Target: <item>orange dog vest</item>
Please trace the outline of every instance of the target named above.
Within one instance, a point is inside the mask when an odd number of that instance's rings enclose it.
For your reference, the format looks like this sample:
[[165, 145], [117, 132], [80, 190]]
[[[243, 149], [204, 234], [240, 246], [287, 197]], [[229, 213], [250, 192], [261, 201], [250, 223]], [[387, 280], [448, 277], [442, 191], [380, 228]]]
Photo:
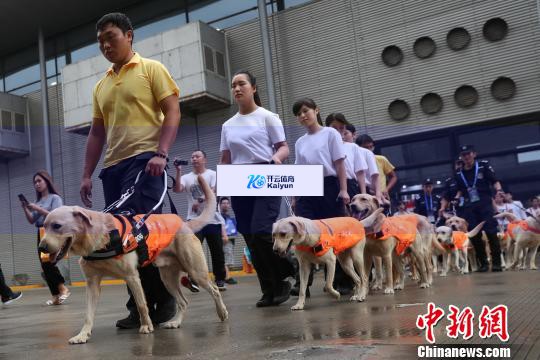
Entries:
[[395, 249], [397, 254], [400, 255], [416, 240], [417, 225], [418, 221], [416, 216], [412, 215], [401, 215], [399, 216], [388, 217], [384, 219], [381, 231], [382, 235], [376, 238], [380, 240], [385, 240], [390, 237], [394, 237], [398, 240]]
[[[149, 216], [144, 223], [148, 232], [145, 236], [146, 231], [140, 233], [135, 237], [133, 234], [133, 226], [129, 218], [121, 215], [114, 215], [114, 222], [116, 231], [111, 232], [111, 240], [105, 249], [99, 250], [84, 258], [88, 260], [94, 260], [107, 259], [113, 257], [118, 257], [136, 250], [139, 255], [140, 266], [146, 266], [153, 262], [160, 252], [170, 244], [178, 230], [183, 226], [183, 221], [179, 216], [172, 214], [157, 214]], [[143, 215], [135, 215], [132, 219], [136, 224]]]
[[444, 246], [445, 248], [450, 249], [454, 248], [460, 250], [464, 248], [465, 241], [467, 240], [467, 235], [465, 232], [457, 231], [453, 231], [452, 234], [452, 240], [453, 246], [450, 246], [446, 244]]
[[301, 245], [296, 245], [296, 250], [311, 252], [318, 257], [322, 256], [332, 249], [336, 255], [354, 246], [365, 238], [365, 230], [363, 224], [354, 218], [348, 217], [339, 217], [320, 220], [314, 220], [320, 231], [320, 238], [318, 244], [312, 247]]
[[517, 227], [521, 227], [524, 231], [528, 231], [540, 234], [540, 230], [537, 229], [530, 226], [529, 225], [526, 220], [521, 220], [517, 221], [514, 221], [508, 224], [506, 234], [505, 232], [505, 237], [509, 236], [512, 239], [514, 239], [514, 232]]

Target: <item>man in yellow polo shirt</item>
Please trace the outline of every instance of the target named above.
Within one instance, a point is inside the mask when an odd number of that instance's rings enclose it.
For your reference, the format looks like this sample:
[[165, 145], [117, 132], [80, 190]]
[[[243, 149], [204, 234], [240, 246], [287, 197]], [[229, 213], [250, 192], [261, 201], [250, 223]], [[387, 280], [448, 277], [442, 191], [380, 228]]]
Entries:
[[[130, 187], [134, 184], [138, 172], [142, 170], [146, 172], [143, 189], [127, 206], [137, 213], [147, 213], [159, 200], [163, 190], [163, 174], [167, 162], [169, 149], [175, 140], [180, 121], [179, 96], [179, 89], [164, 66], [156, 61], [143, 58], [132, 50], [133, 30], [129, 17], [120, 13], [111, 13], [102, 17], [96, 24], [97, 36], [101, 53], [113, 64], [101, 80], [96, 84], [93, 94], [93, 119], [86, 146], [85, 162], [80, 190], [81, 198], [85, 206], [91, 207], [92, 185], [91, 177], [101, 156], [105, 142], [106, 148], [103, 168], [98, 176], [102, 182], [106, 206], [117, 200]], [[176, 306], [174, 299], [167, 291], [160, 278], [158, 268], [151, 266], [138, 269], [152, 320], [157, 324], [168, 321], [176, 314]], [[127, 306], [130, 313], [128, 317], [117, 322], [116, 326], [122, 328], [136, 328], [140, 326], [139, 317], [134, 300], [131, 294]]]
[[[380, 176], [379, 175], [379, 180], [380, 188], [385, 199], [390, 200], [389, 194], [391, 190], [396, 184], [398, 179], [396, 174], [394, 170], [395, 168], [391, 163], [385, 156], [381, 155], [375, 155], [375, 157]], [[364, 134], [359, 137], [357, 142], [363, 147], [373, 152], [375, 147], [374, 141], [368, 134]]]

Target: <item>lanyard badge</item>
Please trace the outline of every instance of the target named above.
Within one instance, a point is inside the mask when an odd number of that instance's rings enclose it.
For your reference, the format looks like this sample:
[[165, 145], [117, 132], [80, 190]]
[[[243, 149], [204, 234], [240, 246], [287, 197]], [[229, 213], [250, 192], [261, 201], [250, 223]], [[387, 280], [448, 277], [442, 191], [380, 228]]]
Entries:
[[480, 201], [480, 197], [478, 191], [476, 187], [476, 184], [478, 177], [479, 166], [477, 161], [475, 161], [475, 172], [474, 179], [471, 187], [470, 185], [469, 185], [462, 171], [460, 171], [460, 175], [464, 183], [467, 188], [470, 203], [474, 203]]
[[428, 201], [428, 197], [427, 193], [424, 193], [425, 199], [425, 204], [427, 217], [429, 222], [431, 223], [435, 223], [434, 209], [433, 206], [433, 196], [431, 195], [429, 195], [429, 204]]

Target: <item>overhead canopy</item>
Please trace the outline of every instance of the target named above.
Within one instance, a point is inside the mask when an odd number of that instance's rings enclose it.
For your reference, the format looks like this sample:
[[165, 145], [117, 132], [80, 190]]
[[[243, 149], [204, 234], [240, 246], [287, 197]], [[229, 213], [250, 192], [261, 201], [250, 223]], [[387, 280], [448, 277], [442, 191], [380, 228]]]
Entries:
[[[1, 0], [0, 5], [0, 59], [5, 59], [3, 72], [7, 74], [17, 69], [37, 62], [37, 48], [38, 28], [42, 26], [46, 42], [46, 49], [47, 57], [63, 52], [67, 48], [76, 48], [95, 39], [94, 23], [103, 15], [110, 12], [119, 11], [126, 13], [131, 19], [134, 25], [142, 24], [151, 20], [182, 12], [186, 2], [182, 0], [100, 0], [84, 1], [62, 0]], [[195, 1], [191, 0], [189, 3], [196, 6], [204, 5], [209, 0]], [[63, 33], [68, 33], [59, 41], [49, 41], [56, 38]]]

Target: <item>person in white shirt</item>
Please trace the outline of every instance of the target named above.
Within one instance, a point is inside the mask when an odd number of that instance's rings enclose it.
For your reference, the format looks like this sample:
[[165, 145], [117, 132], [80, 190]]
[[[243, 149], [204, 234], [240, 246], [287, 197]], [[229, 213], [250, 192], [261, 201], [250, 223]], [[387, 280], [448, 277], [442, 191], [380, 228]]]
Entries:
[[403, 201], [399, 201], [398, 206], [398, 210], [392, 215], [395, 216], [408, 215], [411, 213], [407, 208], [406, 203]]
[[366, 193], [365, 173], [368, 169], [367, 163], [358, 146], [351, 141], [347, 142], [345, 139], [347, 133], [347, 139], [352, 139], [352, 134], [355, 130], [353, 126], [347, 121], [342, 113], [333, 113], [328, 115], [325, 121], [325, 125], [328, 127], [332, 127], [338, 131], [341, 135], [343, 140], [343, 144], [346, 156], [345, 161], [345, 166], [347, 178], [347, 188], [350, 198], [360, 193]]
[[382, 176], [379, 172], [379, 169], [376, 158], [373, 152], [361, 146], [360, 137], [355, 140], [356, 145], [359, 147], [362, 154], [363, 155], [368, 166], [368, 168], [365, 174], [366, 182], [367, 192], [376, 197], [381, 205], [387, 203], [383, 195], [383, 189], [381, 189], [379, 177]]
[[[345, 164], [346, 154], [341, 135], [335, 128], [323, 127], [319, 109], [314, 101], [308, 98], [304, 98], [295, 102], [293, 106], [293, 113], [297, 118], [299, 122], [308, 132], [299, 138], [295, 145], [295, 164], [304, 165], [322, 165], [324, 180], [324, 196], [303, 196], [295, 199], [295, 212], [297, 216], [301, 216], [312, 220], [346, 216], [345, 206], [351, 201], [347, 189], [347, 178]], [[346, 276], [338, 265], [336, 264], [335, 287], [345, 293], [353, 288], [347, 284], [350, 280], [344, 279]], [[293, 292], [296, 293], [299, 282], [298, 280]], [[310, 275], [309, 287], [311, 283], [312, 276]], [[342, 283], [347, 286], [341, 288]]]
[[[181, 165], [175, 165], [176, 169], [176, 177], [173, 191], [177, 193], [184, 192], [188, 192], [188, 209], [187, 220], [189, 221], [199, 216], [206, 206], [206, 200], [202, 189], [198, 183], [197, 176], [201, 175], [212, 189], [214, 192], [216, 185], [216, 171], [206, 168], [207, 160], [206, 153], [201, 150], [197, 150], [192, 153], [191, 158], [192, 171], [188, 174], [182, 175], [182, 169]], [[223, 246], [222, 227], [223, 220], [216, 209], [216, 216], [203, 228], [195, 235], [200, 239], [201, 243], [206, 239], [211, 254], [212, 268], [215, 278], [216, 285], [220, 291], [226, 290], [225, 283], [225, 270]]]
[[[234, 99], [238, 106], [238, 113], [225, 122], [222, 127], [220, 148], [221, 154], [220, 164], [280, 164], [288, 158], [289, 151], [282, 122], [277, 115], [263, 108], [258, 94], [255, 77], [247, 71], [237, 71], [232, 80], [232, 91]], [[279, 215], [281, 203], [281, 196], [265, 197], [232, 196], [231, 201], [232, 207], [236, 217], [238, 230], [243, 236], [250, 251], [263, 295], [255, 306], [260, 307], [275, 306], [287, 301], [290, 295], [291, 284], [285, 280], [288, 276], [294, 275], [294, 269], [291, 262], [286, 258], [282, 258], [273, 252], [272, 226]]]
[[513, 195], [511, 192], [507, 191], [505, 194], [506, 199], [506, 203], [510, 204], [511, 205], [513, 209], [513, 213], [517, 216], [519, 220], [524, 220], [527, 216], [525, 213], [525, 209], [521, 201], [517, 200], [513, 200]]
[[538, 219], [540, 219], [540, 199], [537, 197], [533, 197], [529, 200], [531, 207], [527, 209], [527, 212]]
[[[507, 212], [512, 213], [515, 215], [513, 206], [505, 202], [505, 193], [502, 191], [498, 191], [494, 197], [494, 206], [497, 213]], [[509, 223], [508, 218], [499, 218], [497, 220], [500, 232], [505, 232]]]

